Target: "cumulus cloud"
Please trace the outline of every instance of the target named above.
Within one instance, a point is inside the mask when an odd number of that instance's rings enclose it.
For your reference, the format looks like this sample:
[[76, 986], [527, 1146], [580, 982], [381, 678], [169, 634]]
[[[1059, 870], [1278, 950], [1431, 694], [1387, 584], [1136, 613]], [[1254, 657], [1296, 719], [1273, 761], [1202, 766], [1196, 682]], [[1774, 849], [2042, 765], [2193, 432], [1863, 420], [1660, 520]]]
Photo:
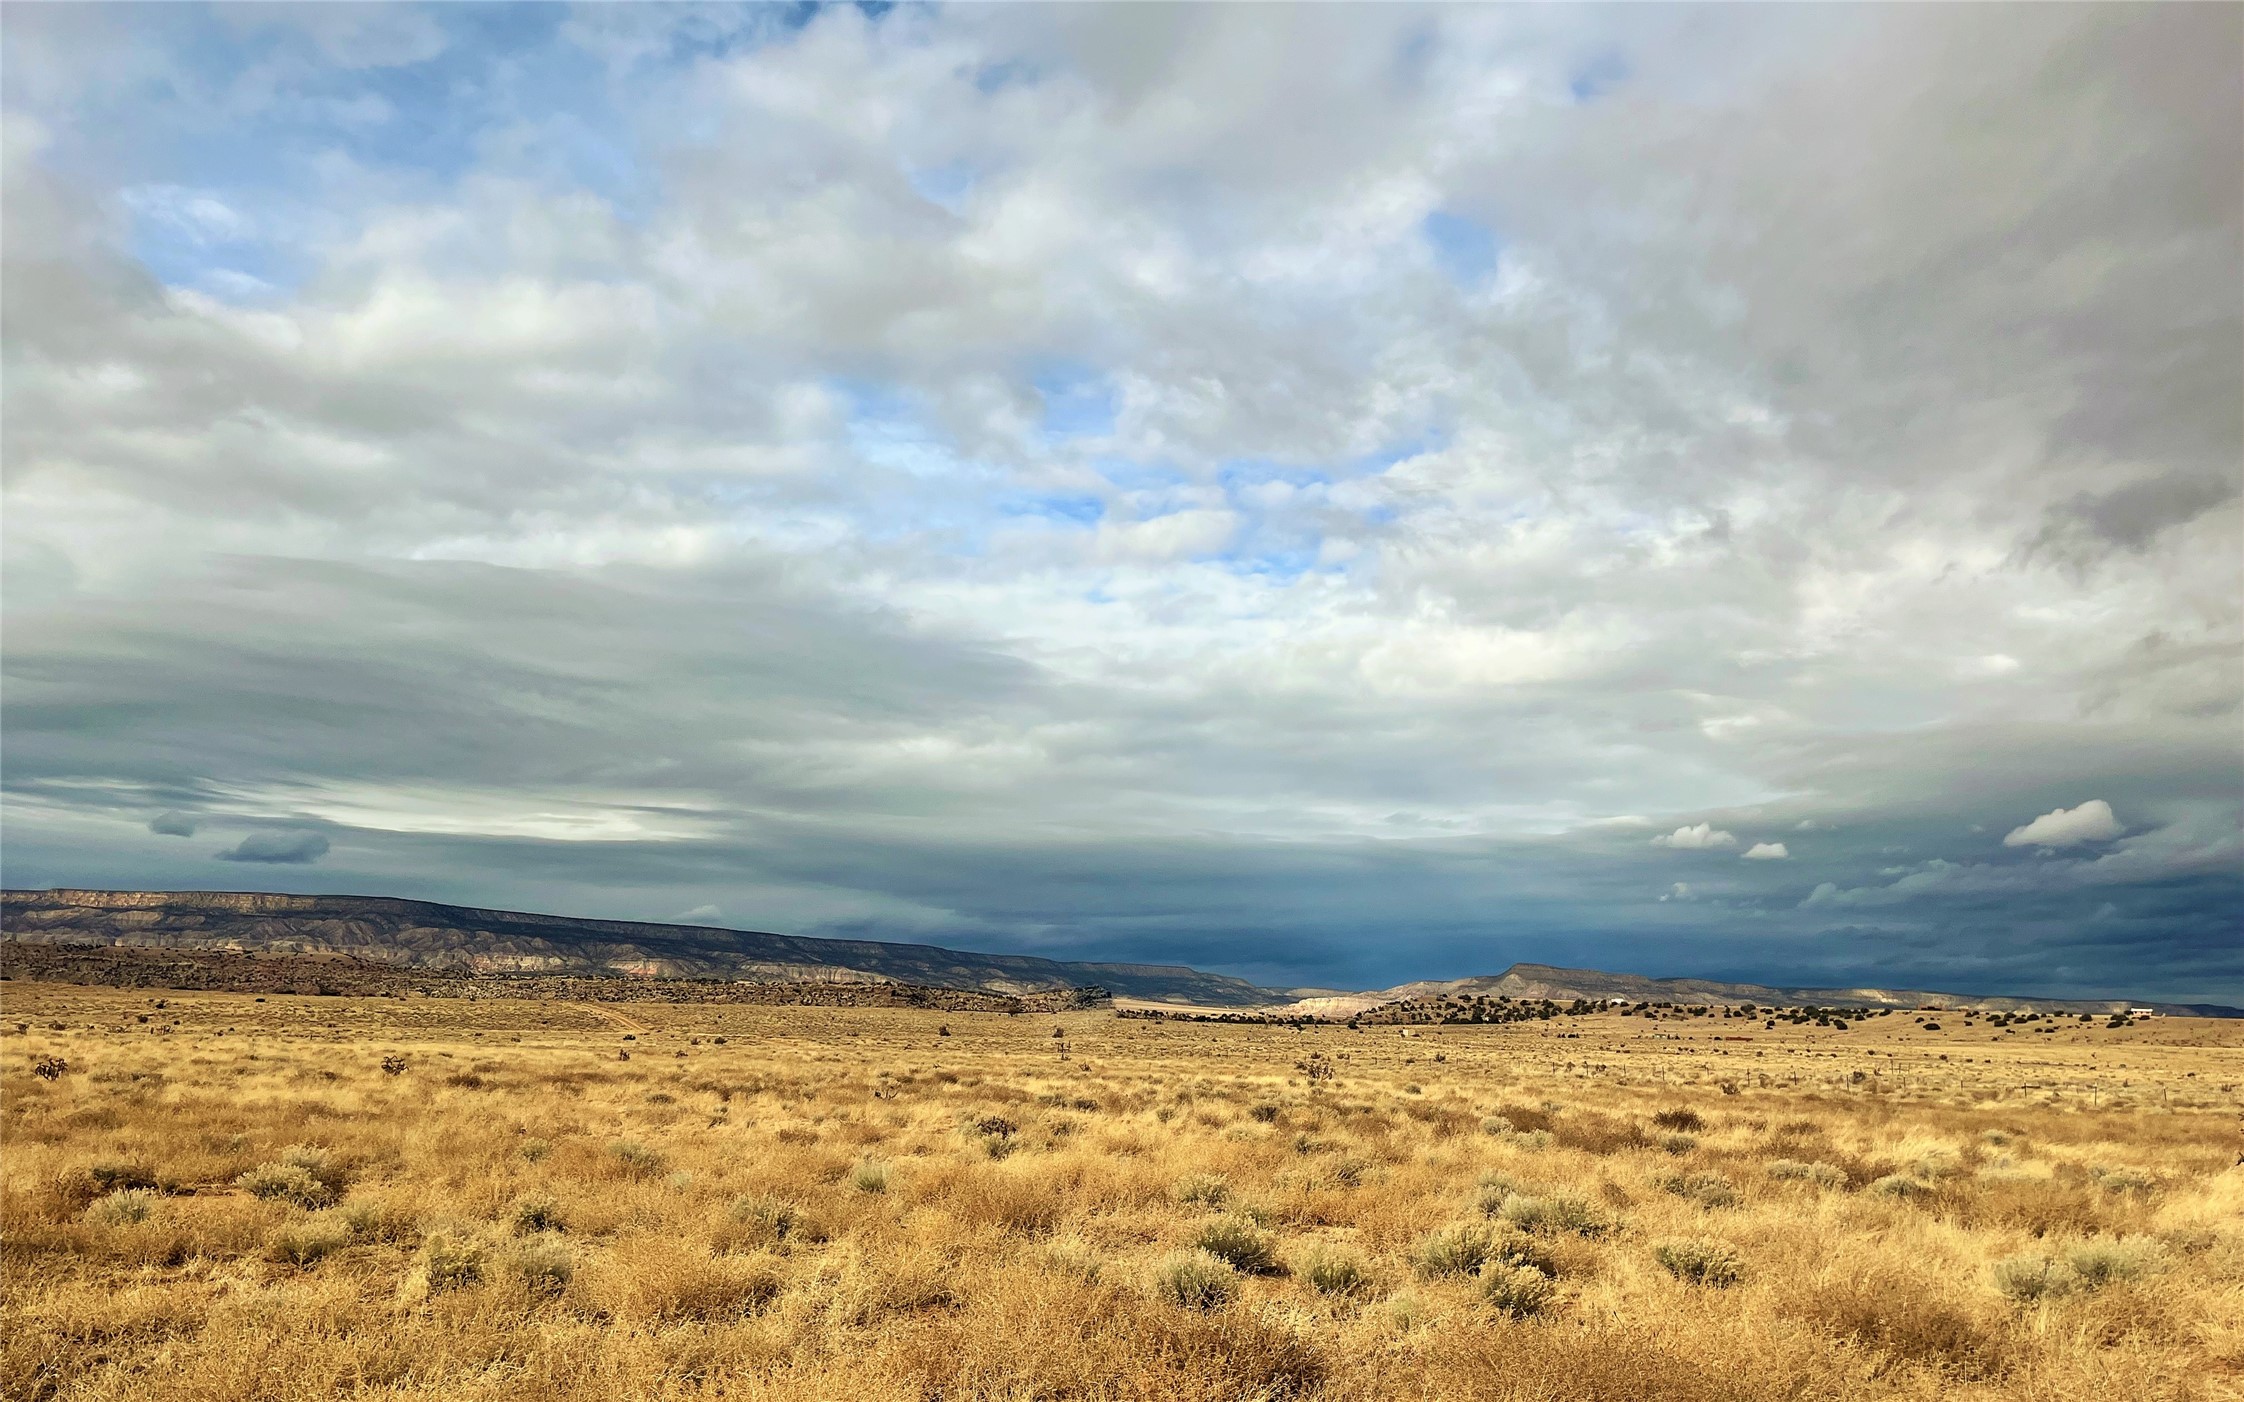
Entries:
[[2094, 799], [2068, 810], [2060, 807], [2010, 831], [2002, 841], [2005, 847], [2037, 846], [2055, 848], [2107, 842], [2125, 832], [2106, 800]]
[[1654, 846], [1692, 850], [1729, 848], [1737, 846], [1737, 838], [1730, 832], [1714, 828], [1709, 822], [1703, 822], [1679, 827], [1672, 832], [1650, 839]]
[[1784, 842], [1763, 842], [1756, 843], [1742, 854], [1742, 860], [1781, 860], [1788, 859], [1790, 855]]
[[147, 827], [150, 832], [159, 835], [182, 837], [192, 837], [197, 829], [197, 823], [191, 816], [174, 811], [166, 811], [149, 820]]
[[256, 832], [246, 836], [233, 847], [214, 854], [219, 861], [280, 865], [307, 864], [315, 862], [329, 852], [331, 846], [325, 836], [313, 832]]

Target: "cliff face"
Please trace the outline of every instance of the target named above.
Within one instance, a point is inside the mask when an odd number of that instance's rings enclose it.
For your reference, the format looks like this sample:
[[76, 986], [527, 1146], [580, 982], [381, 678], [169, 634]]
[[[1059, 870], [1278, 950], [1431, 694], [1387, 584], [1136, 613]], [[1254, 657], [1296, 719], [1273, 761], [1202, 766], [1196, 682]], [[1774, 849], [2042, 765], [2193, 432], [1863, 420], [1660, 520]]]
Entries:
[[483, 973], [540, 973], [769, 981], [889, 981], [1017, 996], [1092, 985], [1132, 997], [1221, 1006], [1257, 1006], [1282, 1001], [1278, 996], [1238, 979], [1178, 966], [1067, 963], [1028, 956], [981, 954], [923, 945], [807, 938], [718, 928], [600, 920], [451, 906], [385, 897], [288, 895], [273, 893], [61, 890], [0, 892], [0, 932], [19, 942], [337, 954], [389, 965]]

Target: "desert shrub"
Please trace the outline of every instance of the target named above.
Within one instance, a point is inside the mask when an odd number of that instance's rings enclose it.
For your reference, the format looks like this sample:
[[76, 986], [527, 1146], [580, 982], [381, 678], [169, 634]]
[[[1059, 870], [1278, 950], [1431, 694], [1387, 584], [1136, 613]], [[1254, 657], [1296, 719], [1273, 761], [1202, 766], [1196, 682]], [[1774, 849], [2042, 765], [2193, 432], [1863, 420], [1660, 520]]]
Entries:
[[1463, 1223], [1436, 1229], [1421, 1237], [1411, 1252], [1412, 1267], [1422, 1279], [1477, 1275], [1495, 1251], [1497, 1233], [1481, 1223]]
[[849, 1182], [856, 1191], [867, 1194], [876, 1195], [886, 1193], [891, 1185], [892, 1168], [888, 1161], [874, 1156], [867, 1156], [857, 1162], [850, 1173]]
[[1326, 1176], [1340, 1187], [1353, 1188], [1360, 1186], [1370, 1174], [1372, 1166], [1368, 1160], [1358, 1156], [1348, 1155], [1334, 1160], [1326, 1170]]
[[1652, 1142], [1637, 1122], [1597, 1113], [1584, 1113], [1571, 1116], [1552, 1130], [1557, 1145], [1600, 1156], [1605, 1156], [1631, 1149], [1646, 1147]]
[[1547, 1275], [1531, 1268], [1492, 1265], [1482, 1276], [1480, 1289], [1483, 1299], [1503, 1313], [1517, 1318], [1537, 1314], [1549, 1304], [1555, 1293], [1555, 1286]]
[[1172, 1303], [1190, 1309], [1211, 1309], [1226, 1303], [1237, 1292], [1238, 1274], [1228, 1262], [1204, 1250], [1195, 1248], [1170, 1254], [1157, 1263], [1154, 1274], [1154, 1287], [1157, 1294]]
[[2133, 1169], [2112, 1169], [2097, 1167], [2090, 1170], [2090, 1176], [2098, 1186], [2109, 1192], [2122, 1195], [2147, 1196], [2156, 1190], [2156, 1180], [2147, 1174]]
[[104, 1193], [130, 1189], [152, 1189], [158, 1186], [155, 1175], [140, 1165], [122, 1161], [107, 1160], [94, 1163], [89, 1167], [88, 1172], [94, 1184]]
[[551, 1154], [552, 1144], [544, 1138], [533, 1137], [525, 1140], [520, 1147], [519, 1151], [524, 1159], [533, 1163], [540, 1162]]
[[1663, 1179], [1659, 1186], [1664, 1190], [1706, 1209], [1733, 1207], [1740, 1201], [1734, 1185], [1725, 1175], [1709, 1172]]
[[1652, 1122], [1660, 1128], [1674, 1131], [1697, 1132], [1705, 1128], [1705, 1121], [1696, 1111], [1683, 1107], [1673, 1107], [1652, 1115]]
[[794, 1204], [770, 1194], [737, 1197], [730, 1204], [728, 1214], [732, 1221], [749, 1228], [756, 1237], [773, 1244], [783, 1242], [801, 1226], [802, 1218], [799, 1210]]
[[1804, 1181], [1824, 1189], [1837, 1189], [1845, 1186], [1847, 1179], [1844, 1171], [1830, 1164], [1789, 1159], [1776, 1159], [1766, 1165], [1766, 1174], [1773, 1179], [1792, 1181]]
[[607, 1153], [612, 1160], [621, 1166], [626, 1175], [633, 1178], [650, 1178], [661, 1170], [663, 1161], [659, 1153], [637, 1140], [616, 1140], [607, 1145]]
[[510, 1227], [517, 1236], [565, 1231], [566, 1221], [558, 1202], [548, 1194], [532, 1194], [517, 1200], [509, 1216]]
[[1499, 1210], [1503, 1219], [1525, 1231], [1548, 1233], [1568, 1233], [1593, 1239], [1607, 1233], [1610, 1225], [1592, 1204], [1581, 1198], [1560, 1194], [1538, 1196], [1514, 1195], [1505, 1199]]
[[1347, 1296], [1360, 1293], [1368, 1287], [1371, 1279], [1368, 1267], [1361, 1256], [1351, 1251], [1327, 1244], [1320, 1244], [1311, 1250], [1303, 1262], [1301, 1272], [1313, 1289], [1322, 1294]]
[[1743, 1277], [1742, 1261], [1726, 1244], [1707, 1238], [1672, 1238], [1654, 1244], [1654, 1257], [1672, 1276], [1688, 1284], [1719, 1288], [1734, 1284]]
[[36, 1057], [31, 1064], [32, 1075], [42, 1080], [52, 1082], [69, 1072], [69, 1064], [66, 1059], [56, 1055], [49, 1054]]
[[336, 1200], [336, 1191], [300, 1165], [282, 1163], [267, 1163], [246, 1171], [235, 1179], [235, 1185], [262, 1199], [283, 1201], [308, 1210], [330, 1207]]
[[1879, 1177], [1869, 1185], [1869, 1191], [1878, 1195], [1904, 1201], [1914, 1200], [1928, 1195], [1932, 1190], [1928, 1185], [1905, 1174], [1895, 1173]]
[[2020, 1303], [2029, 1303], [2066, 1294], [2071, 1288], [2073, 1281], [2055, 1259], [2045, 1255], [2027, 1254], [1998, 1261], [1992, 1268], [1993, 1281], [1999, 1291], [2007, 1297]]
[[1929, 1180], [1938, 1180], [1953, 1177], [1962, 1172], [1963, 1165], [1956, 1154], [1948, 1150], [1933, 1150], [1919, 1156], [1912, 1164], [1912, 1170], [1918, 1177]]
[[483, 1279], [485, 1251], [481, 1243], [453, 1231], [440, 1230], [429, 1234], [417, 1254], [409, 1286], [419, 1287], [417, 1293], [433, 1294], [475, 1286]]
[[1553, 1126], [1552, 1111], [1525, 1105], [1511, 1104], [1496, 1107], [1484, 1125], [1499, 1122], [1504, 1126], [1504, 1131], [1490, 1129], [1492, 1133], [1507, 1131], [1517, 1133], [1551, 1130]]
[[1533, 1195], [1538, 1189], [1503, 1173], [1490, 1173], [1483, 1176], [1477, 1185], [1476, 1206], [1485, 1218], [1499, 1215], [1504, 1200], [1516, 1196]]
[[418, 1236], [418, 1219], [409, 1209], [387, 1200], [367, 1199], [347, 1203], [340, 1210], [342, 1221], [353, 1236], [362, 1241], [401, 1244], [411, 1243]]
[[1221, 1259], [1237, 1270], [1251, 1274], [1262, 1274], [1274, 1271], [1277, 1265], [1275, 1238], [1245, 1217], [1234, 1217], [1208, 1223], [1196, 1234], [1193, 1244], [1197, 1248]]
[[1250, 1117], [1258, 1123], [1269, 1124], [1274, 1123], [1280, 1115], [1280, 1107], [1274, 1103], [1264, 1102], [1250, 1106]]
[[1212, 1210], [1221, 1209], [1228, 1202], [1230, 1195], [1229, 1185], [1221, 1175], [1210, 1173], [1188, 1175], [1178, 1182], [1174, 1191], [1175, 1198], [1182, 1205]]
[[90, 1204], [85, 1211], [85, 1219], [90, 1223], [103, 1226], [120, 1226], [140, 1223], [147, 1219], [156, 1202], [155, 1194], [140, 1188], [128, 1188], [111, 1192]]
[[505, 1257], [504, 1270], [508, 1276], [535, 1294], [556, 1294], [566, 1288], [573, 1275], [573, 1259], [566, 1244], [549, 1237], [540, 1237], [518, 1243]]
[[275, 1229], [267, 1239], [265, 1255], [268, 1260], [301, 1268], [310, 1268], [335, 1251], [349, 1244], [350, 1238], [347, 1227], [327, 1222], [289, 1224]]
[[1688, 1133], [1676, 1132], [1663, 1135], [1659, 1142], [1661, 1148], [1670, 1154], [1679, 1156], [1687, 1154], [1696, 1149], [1699, 1139]]
[[391, 1054], [383, 1057], [379, 1067], [385, 1075], [394, 1076], [402, 1075], [406, 1071], [408, 1063], [404, 1056], [396, 1054]]
[[2081, 1289], [2091, 1291], [2136, 1278], [2155, 1268], [2161, 1261], [2157, 1243], [2140, 1237], [2113, 1241], [2090, 1241], [2075, 1246], [2066, 1252], [2065, 1259]]
[[1897, 1360], [1918, 1364], [1963, 1377], [1990, 1377], [2005, 1370], [2009, 1347], [2001, 1332], [1985, 1327], [1967, 1311], [1942, 1299], [1937, 1282], [1875, 1267], [1838, 1273], [1788, 1295], [1779, 1308], [1785, 1314], [1806, 1319], [1827, 1332]]
[[1103, 1274], [1104, 1262], [1097, 1248], [1079, 1238], [1072, 1237], [1048, 1242], [1040, 1255], [1047, 1269], [1087, 1284], [1096, 1282]]

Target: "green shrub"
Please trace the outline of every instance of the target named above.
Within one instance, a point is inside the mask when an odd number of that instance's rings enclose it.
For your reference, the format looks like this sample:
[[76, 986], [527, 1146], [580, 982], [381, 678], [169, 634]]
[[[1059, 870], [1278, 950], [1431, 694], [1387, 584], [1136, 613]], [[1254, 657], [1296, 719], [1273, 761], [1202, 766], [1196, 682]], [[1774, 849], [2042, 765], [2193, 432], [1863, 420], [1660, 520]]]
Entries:
[[1692, 1202], [1702, 1208], [1709, 1209], [1733, 1207], [1740, 1201], [1734, 1185], [1725, 1175], [1709, 1172], [1665, 1179], [1660, 1184], [1663, 1190]]
[[1514, 1317], [1525, 1317], [1538, 1313], [1549, 1304], [1555, 1293], [1555, 1287], [1550, 1279], [1540, 1271], [1526, 1267], [1492, 1266], [1482, 1276], [1480, 1289], [1484, 1299], [1501, 1312]]
[[302, 1166], [284, 1163], [267, 1163], [246, 1171], [235, 1179], [235, 1184], [261, 1199], [283, 1201], [308, 1210], [317, 1210], [331, 1206], [336, 1200], [336, 1191]]
[[1228, 1262], [1204, 1250], [1193, 1249], [1174, 1253], [1162, 1259], [1156, 1267], [1154, 1278], [1156, 1293], [1173, 1303], [1190, 1309], [1212, 1309], [1224, 1304], [1236, 1293], [1238, 1280], [1236, 1272]]
[[520, 1243], [508, 1254], [505, 1263], [506, 1273], [533, 1293], [554, 1295], [567, 1287], [573, 1275], [573, 1259], [566, 1244], [549, 1237], [540, 1237]]
[[1847, 1180], [1844, 1171], [1830, 1164], [1789, 1159], [1777, 1159], [1766, 1164], [1766, 1172], [1772, 1179], [1809, 1182], [1820, 1188], [1831, 1189], [1843, 1188]]
[[1917, 1199], [1930, 1194], [1930, 1186], [1907, 1175], [1895, 1173], [1878, 1178], [1869, 1185], [1869, 1191], [1878, 1195], [1905, 1201]]
[[84, 1216], [88, 1222], [105, 1226], [119, 1226], [140, 1223], [148, 1218], [156, 1202], [155, 1194], [141, 1188], [127, 1188], [109, 1193], [87, 1206]]
[[414, 1278], [430, 1294], [474, 1286], [482, 1280], [484, 1266], [484, 1250], [481, 1244], [470, 1238], [448, 1231], [436, 1231], [428, 1235], [416, 1256]]
[[1679, 1156], [1688, 1154], [1697, 1148], [1699, 1140], [1689, 1133], [1676, 1132], [1661, 1136], [1659, 1144], [1669, 1154]]
[[1364, 1291], [1370, 1284], [1370, 1273], [1362, 1257], [1354, 1252], [1326, 1244], [1320, 1244], [1312, 1249], [1304, 1261], [1301, 1272], [1313, 1289], [1322, 1294], [1350, 1296]]
[[627, 1175], [636, 1178], [650, 1178], [661, 1170], [663, 1161], [659, 1153], [636, 1140], [617, 1140], [607, 1146], [608, 1155], [622, 1166]]
[[862, 1193], [878, 1195], [887, 1192], [891, 1183], [892, 1169], [888, 1161], [877, 1157], [869, 1156], [860, 1160], [853, 1169], [849, 1180], [853, 1188]]
[[2108, 1285], [2133, 1279], [2156, 1267], [2160, 1258], [2156, 1243], [2137, 1238], [2114, 1241], [2089, 1241], [2071, 1248], [2064, 1257], [2082, 1289], [2093, 1291]]
[[729, 1206], [729, 1215], [733, 1220], [756, 1229], [757, 1234], [773, 1244], [784, 1241], [801, 1226], [801, 1214], [793, 1204], [770, 1194], [736, 1197]]
[[1542, 1196], [1515, 1195], [1505, 1199], [1499, 1209], [1500, 1216], [1525, 1231], [1547, 1233], [1570, 1233], [1587, 1238], [1597, 1238], [1609, 1230], [1609, 1223], [1586, 1200], [1566, 1195], [1555, 1194]]
[[340, 1214], [345, 1225], [353, 1236], [363, 1241], [396, 1244], [411, 1244], [418, 1236], [418, 1219], [411, 1211], [392, 1202], [377, 1199], [349, 1202], [342, 1207]]
[[1204, 1226], [1194, 1239], [1195, 1247], [1224, 1261], [1239, 1271], [1251, 1274], [1271, 1273], [1278, 1265], [1274, 1238], [1246, 1218], [1238, 1217], [1211, 1222]]
[[524, 1141], [520, 1147], [520, 1153], [528, 1161], [533, 1163], [540, 1162], [551, 1153], [552, 1145], [548, 1140], [541, 1138], [531, 1138]]
[[1742, 1278], [1742, 1262], [1726, 1244], [1706, 1238], [1667, 1239], [1654, 1245], [1654, 1258], [1674, 1277], [1689, 1284], [1718, 1288], [1734, 1284]]
[[2097, 1167], [2091, 1169], [2091, 1176], [2101, 1188], [2114, 1193], [2142, 1196], [2147, 1196], [2156, 1189], [2156, 1181], [2145, 1173], [2131, 1169], [2112, 1169]]
[[537, 1233], [564, 1231], [566, 1226], [564, 1215], [555, 1199], [545, 1194], [533, 1194], [520, 1199], [515, 1203], [509, 1218], [512, 1229], [517, 1236], [525, 1236]]
[[326, 1222], [292, 1224], [278, 1228], [267, 1238], [266, 1251], [267, 1260], [300, 1268], [310, 1268], [333, 1252], [349, 1244], [349, 1235], [346, 1227]]
[[2029, 1303], [2066, 1294], [2074, 1284], [2053, 1258], [2041, 1255], [2024, 1255], [1997, 1262], [1992, 1270], [1995, 1285], [2002, 1294], [2019, 1303]]
[[1225, 1206], [1230, 1196], [1229, 1184], [1220, 1174], [1202, 1173], [1188, 1176], [1177, 1183], [1174, 1196], [1180, 1204], [1211, 1210], [1218, 1210]]
[[1481, 1223], [1463, 1223], [1437, 1229], [1421, 1237], [1411, 1253], [1413, 1268], [1422, 1279], [1477, 1275], [1496, 1248], [1497, 1233]]

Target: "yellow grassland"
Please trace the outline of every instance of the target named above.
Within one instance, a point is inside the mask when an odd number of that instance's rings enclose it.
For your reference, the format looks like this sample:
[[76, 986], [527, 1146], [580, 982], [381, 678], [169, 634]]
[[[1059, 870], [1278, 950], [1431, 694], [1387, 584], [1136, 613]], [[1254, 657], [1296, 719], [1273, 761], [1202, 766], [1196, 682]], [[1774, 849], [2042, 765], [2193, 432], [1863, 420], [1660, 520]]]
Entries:
[[[531, 1003], [167, 994], [12, 982], [0, 986], [0, 1387], [9, 1398], [804, 1398], [1480, 1399], [2233, 1398], [2244, 1396], [2244, 1025], [2172, 1018], [2120, 1029], [2065, 1022], [2055, 1034], [1879, 1018], [1846, 1030], [1601, 1015], [1498, 1027], [1311, 1029], [901, 1010]], [[1185, 1253], [1204, 1240], [1257, 1266], [1248, 1272]], [[1477, 1269], [1472, 1243], [1509, 1253]]]

